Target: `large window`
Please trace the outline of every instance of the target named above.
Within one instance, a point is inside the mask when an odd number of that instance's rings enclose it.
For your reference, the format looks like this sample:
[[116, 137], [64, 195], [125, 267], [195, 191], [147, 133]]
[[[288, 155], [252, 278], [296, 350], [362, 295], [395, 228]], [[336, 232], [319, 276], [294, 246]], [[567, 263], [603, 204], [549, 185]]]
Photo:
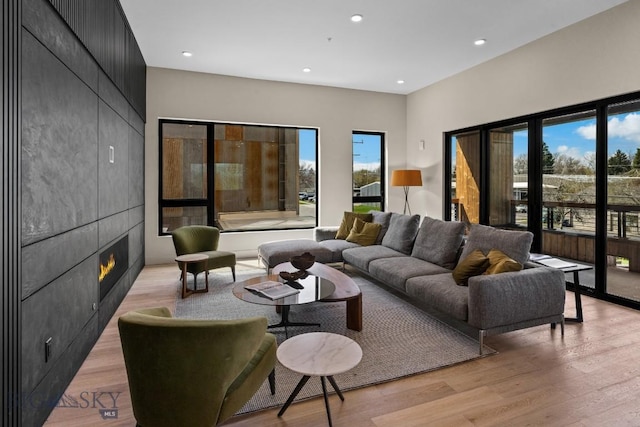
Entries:
[[373, 210], [380, 211], [384, 211], [384, 166], [383, 162], [384, 156], [384, 134], [375, 132], [369, 132], [355, 131], [352, 133], [353, 155], [353, 177], [352, 181], [353, 195], [353, 211], [366, 213]]
[[582, 273], [580, 284], [583, 292], [640, 309], [640, 93], [634, 93], [445, 133], [445, 178], [447, 187], [444, 218], [508, 228], [525, 228], [534, 234], [532, 250], [594, 266], [594, 269]]
[[215, 225], [223, 231], [236, 231], [308, 228], [316, 226], [317, 211], [316, 207], [317, 129], [269, 126], [160, 120], [160, 189], [159, 194], [160, 234], [164, 234], [184, 225]]

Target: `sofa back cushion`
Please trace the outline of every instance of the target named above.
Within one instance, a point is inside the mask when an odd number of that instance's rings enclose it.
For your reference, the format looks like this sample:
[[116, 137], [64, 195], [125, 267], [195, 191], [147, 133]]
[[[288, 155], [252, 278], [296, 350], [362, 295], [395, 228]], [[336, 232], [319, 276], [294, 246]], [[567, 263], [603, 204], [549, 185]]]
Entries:
[[389, 227], [391, 217], [392, 213], [391, 212], [371, 211], [372, 217], [372, 222], [381, 225], [381, 228], [377, 237], [375, 244], [380, 245]]
[[407, 215], [395, 213], [392, 213], [390, 220], [389, 228], [383, 238], [381, 243], [382, 245], [407, 255], [411, 253], [413, 245], [420, 223], [420, 215]]
[[509, 257], [521, 264], [525, 264], [529, 257], [529, 253], [533, 238], [533, 233], [526, 231], [515, 231], [498, 229], [490, 226], [476, 224], [472, 224], [467, 240], [462, 253], [459, 259], [464, 259], [472, 252], [479, 249], [487, 255], [491, 249], [497, 249], [501, 251]]
[[463, 222], [446, 221], [425, 217], [423, 220], [417, 235], [411, 254], [412, 257], [418, 258], [449, 269], [453, 269], [456, 265], [458, 248], [460, 248], [463, 238], [465, 226]]

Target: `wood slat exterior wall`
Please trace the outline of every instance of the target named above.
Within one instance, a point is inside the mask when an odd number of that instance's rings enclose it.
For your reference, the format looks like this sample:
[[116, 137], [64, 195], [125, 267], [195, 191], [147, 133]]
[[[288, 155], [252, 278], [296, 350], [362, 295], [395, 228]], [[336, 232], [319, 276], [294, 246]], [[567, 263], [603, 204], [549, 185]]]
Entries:
[[469, 223], [480, 223], [480, 179], [481, 173], [480, 169], [481, 161], [480, 133], [476, 132], [467, 134], [456, 135], [456, 198], [458, 199], [460, 211], [459, 214], [460, 220]]

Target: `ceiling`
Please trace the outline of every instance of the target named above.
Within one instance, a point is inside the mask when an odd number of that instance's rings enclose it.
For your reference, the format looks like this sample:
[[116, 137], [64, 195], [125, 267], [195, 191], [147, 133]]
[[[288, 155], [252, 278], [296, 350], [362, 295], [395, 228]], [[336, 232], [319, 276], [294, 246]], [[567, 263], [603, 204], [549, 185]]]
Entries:
[[[339, 87], [402, 94], [410, 93], [617, 5], [627, 0], [265, 0], [120, 0], [122, 6], [148, 66], [269, 80]], [[349, 17], [360, 13], [364, 20], [354, 24]], [[487, 39], [485, 46], [474, 46], [476, 39]], [[184, 57], [182, 51], [190, 51], [194, 56]], [[308, 66], [312, 71], [302, 72]]]

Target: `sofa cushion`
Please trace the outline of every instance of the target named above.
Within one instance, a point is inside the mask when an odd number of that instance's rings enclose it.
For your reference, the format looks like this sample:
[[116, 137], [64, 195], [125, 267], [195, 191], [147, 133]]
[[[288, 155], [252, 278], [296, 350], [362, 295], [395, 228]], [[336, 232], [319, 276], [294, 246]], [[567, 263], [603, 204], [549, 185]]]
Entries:
[[501, 251], [496, 249], [491, 249], [487, 255], [487, 257], [489, 260], [489, 266], [483, 274], [497, 274], [505, 272], [510, 272], [519, 271], [523, 269], [523, 265], [512, 259], [505, 254]]
[[369, 263], [373, 260], [382, 258], [399, 257], [403, 257], [406, 255], [387, 247], [380, 245], [371, 245], [373, 246], [360, 247], [345, 249], [342, 254], [344, 261], [363, 271], [368, 271]]
[[410, 278], [418, 276], [431, 275], [451, 272], [447, 269], [440, 266], [417, 258], [406, 256], [398, 257], [384, 258], [373, 260], [369, 263], [368, 271], [369, 275], [387, 285], [405, 292], [405, 282]]
[[371, 211], [372, 217], [372, 222], [381, 225], [381, 228], [375, 243], [377, 245], [381, 244], [384, 237], [388, 229], [392, 213], [391, 212]]
[[469, 288], [461, 286], [456, 286], [451, 273], [445, 273], [427, 276], [420, 276], [411, 278], [406, 281], [406, 293], [411, 297], [427, 303], [432, 307], [443, 313], [447, 314], [457, 319], [464, 321], [468, 321], [468, 314]]
[[357, 217], [366, 222], [372, 222], [372, 214], [368, 213], [358, 213], [345, 211], [343, 215], [342, 221], [337, 232], [336, 231], [335, 239], [346, 239], [350, 232], [353, 226], [354, 221]]
[[309, 252], [316, 257], [316, 262], [323, 263], [332, 262], [332, 254], [330, 250], [324, 247], [314, 240], [308, 239], [297, 239], [293, 240], [287, 240], [266, 242], [258, 246], [258, 257], [267, 268], [272, 268], [281, 263], [288, 262], [292, 256], [299, 255], [305, 252]]
[[419, 227], [420, 215], [407, 215], [395, 213], [392, 213], [390, 220], [389, 228], [382, 240], [382, 245], [400, 252], [409, 256]]
[[492, 249], [498, 249], [522, 265], [529, 259], [529, 252], [533, 238], [533, 233], [526, 231], [515, 231], [498, 229], [493, 227], [477, 224], [472, 224], [465, 246], [461, 255], [461, 259], [465, 258], [472, 252], [478, 249], [486, 254]]
[[461, 285], [467, 285], [469, 278], [475, 276], [483, 274], [490, 265], [490, 260], [480, 249], [472, 251], [468, 256], [461, 259], [460, 261], [453, 271], [452, 276], [456, 284]]
[[365, 222], [358, 218], [355, 218], [353, 226], [349, 234], [346, 239], [346, 241], [356, 243], [362, 246], [369, 246], [375, 243], [382, 225], [369, 222]]
[[411, 254], [412, 257], [416, 257], [449, 269], [455, 268], [457, 257], [457, 252], [462, 242], [464, 233], [465, 225], [461, 222], [444, 221], [427, 217], [426, 216], [423, 220], [417, 235], [415, 241]]
[[349, 241], [338, 239], [331, 239], [329, 240], [324, 240], [319, 243], [323, 248], [328, 249], [331, 253], [331, 262], [342, 262], [343, 258], [342, 254], [345, 249], [361, 247], [357, 243], [347, 242]]

